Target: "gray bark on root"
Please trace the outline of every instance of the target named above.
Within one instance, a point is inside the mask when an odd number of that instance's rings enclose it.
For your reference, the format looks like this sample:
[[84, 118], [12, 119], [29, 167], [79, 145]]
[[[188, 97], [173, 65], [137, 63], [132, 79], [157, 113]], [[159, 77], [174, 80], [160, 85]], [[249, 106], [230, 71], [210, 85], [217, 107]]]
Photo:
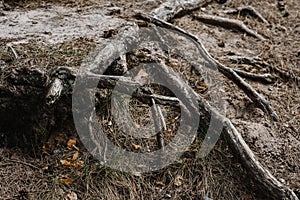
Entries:
[[262, 22], [266, 24], [270, 24], [269, 23], [255, 8], [251, 6], [242, 6], [244, 7], [239, 7], [236, 9], [228, 10], [224, 12], [227, 14], [238, 14], [244, 16], [249, 15], [253, 17], [258, 19], [261, 23]]
[[173, 19], [177, 16], [181, 15], [185, 13], [188, 13], [201, 7], [210, 2], [212, 1], [210, 0], [188, 0], [190, 1], [182, 0], [168, 0], [160, 5], [160, 6], [152, 11], [151, 14], [155, 15], [157, 17], [166, 21], [169, 21]]
[[193, 18], [197, 20], [201, 21], [205, 23], [213, 25], [220, 26], [227, 29], [232, 29], [240, 31], [245, 33], [249, 35], [259, 39], [263, 41], [266, 40], [263, 36], [257, 33], [246, 26], [243, 22], [239, 20], [226, 18], [217, 16], [207, 15], [203, 14], [199, 14], [197, 15], [193, 15]]

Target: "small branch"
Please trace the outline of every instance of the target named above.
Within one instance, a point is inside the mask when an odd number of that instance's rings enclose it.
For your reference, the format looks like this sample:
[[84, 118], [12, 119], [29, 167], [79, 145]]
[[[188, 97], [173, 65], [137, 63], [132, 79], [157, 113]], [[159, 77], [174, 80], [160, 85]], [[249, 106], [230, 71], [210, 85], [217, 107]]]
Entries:
[[191, 12], [197, 9], [212, 1], [210, 0], [167, 0], [167, 1], [163, 3], [157, 8], [151, 11], [151, 14], [163, 20], [168, 21], [169, 21], [175, 18], [175, 17], [182, 16], [186, 13], [190, 14]]
[[258, 20], [266, 24], [270, 24], [269, 23], [255, 8], [251, 6], [245, 6], [243, 7], [238, 7], [237, 9], [229, 10], [228, 10], [223, 13], [230, 14], [239, 14], [243, 16], [249, 15], [255, 18], [260, 19]]
[[251, 36], [255, 37], [263, 41], [266, 40], [264, 37], [250, 29], [245, 25], [242, 21], [233, 19], [226, 18], [215, 16], [210, 15], [206, 15], [202, 14], [203, 15], [198, 14], [200, 15], [193, 15], [194, 20], [195, 19], [203, 22], [209, 24], [220, 26], [224, 28], [230, 29], [234, 29], [239, 31], [244, 32]]
[[157, 105], [158, 112], [162, 123], [162, 125], [165, 131], [166, 129], [167, 131], [166, 123], [161, 109], [159, 105]]
[[274, 83], [275, 77], [270, 74], [256, 74], [248, 72], [238, 69], [232, 69], [240, 76], [254, 81], [263, 82], [261, 83], [266, 83], [271, 84], [269, 83]]

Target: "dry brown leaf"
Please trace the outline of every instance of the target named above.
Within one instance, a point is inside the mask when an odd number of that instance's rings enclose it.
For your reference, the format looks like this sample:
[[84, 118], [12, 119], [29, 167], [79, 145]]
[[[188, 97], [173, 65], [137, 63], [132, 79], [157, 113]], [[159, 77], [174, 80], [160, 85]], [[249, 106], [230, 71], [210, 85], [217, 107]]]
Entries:
[[132, 145], [135, 150], [137, 150], [141, 149], [141, 146], [133, 143]]
[[69, 139], [67, 143], [67, 147], [70, 148], [71, 148], [76, 145], [76, 139]]
[[78, 159], [79, 155], [79, 151], [76, 151], [73, 155], [71, 160], [74, 161]]
[[82, 167], [83, 167], [84, 163], [83, 161], [79, 161], [75, 163], [74, 162], [73, 167], [77, 168]]
[[60, 160], [61, 164], [69, 167], [70, 166], [72, 166], [72, 163], [66, 160]]
[[157, 181], [156, 184], [162, 186], [166, 185], [161, 181]]
[[63, 177], [59, 179], [59, 182], [64, 185], [70, 185], [75, 181], [71, 178], [67, 177]]

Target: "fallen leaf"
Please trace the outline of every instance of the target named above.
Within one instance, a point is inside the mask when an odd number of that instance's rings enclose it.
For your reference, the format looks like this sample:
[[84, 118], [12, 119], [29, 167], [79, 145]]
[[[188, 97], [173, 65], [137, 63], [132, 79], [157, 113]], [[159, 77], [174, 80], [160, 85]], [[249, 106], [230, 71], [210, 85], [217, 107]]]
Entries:
[[70, 162], [66, 160], [60, 160], [61, 164], [69, 167], [70, 166], [72, 166], [71, 162]]
[[67, 147], [70, 148], [71, 148], [76, 145], [76, 139], [69, 139], [67, 143]]
[[77, 150], [73, 155], [72, 159], [70, 160], [74, 161], [77, 160], [79, 156], [79, 152]]
[[63, 177], [59, 179], [59, 182], [64, 185], [70, 185], [75, 181], [71, 178], [65, 177]]
[[156, 184], [162, 186], [166, 185], [161, 181], [157, 181]]
[[132, 145], [135, 150], [141, 149], [141, 146], [133, 143]]
[[83, 166], [84, 164], [84, 162], [83, 161], [79, 161], [75, 163], [74, 162], [73, 167], [78, 168]]

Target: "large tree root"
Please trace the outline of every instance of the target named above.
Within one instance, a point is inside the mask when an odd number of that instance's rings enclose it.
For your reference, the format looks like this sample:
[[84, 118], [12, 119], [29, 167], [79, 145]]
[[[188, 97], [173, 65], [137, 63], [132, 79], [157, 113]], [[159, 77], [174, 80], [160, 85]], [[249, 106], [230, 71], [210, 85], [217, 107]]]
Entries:
[[214, 25], [220, 26], [224, 28], [230, 29], [234, 29], [245, 33], [261, 40], [266, 40], [263, 36], [248, 28], [242, 21], [238, 20], [232, 19], [216, 16], [201, 14], [197, 14], [199, 15], [193, 15], [193, 18], [202, 22]]

